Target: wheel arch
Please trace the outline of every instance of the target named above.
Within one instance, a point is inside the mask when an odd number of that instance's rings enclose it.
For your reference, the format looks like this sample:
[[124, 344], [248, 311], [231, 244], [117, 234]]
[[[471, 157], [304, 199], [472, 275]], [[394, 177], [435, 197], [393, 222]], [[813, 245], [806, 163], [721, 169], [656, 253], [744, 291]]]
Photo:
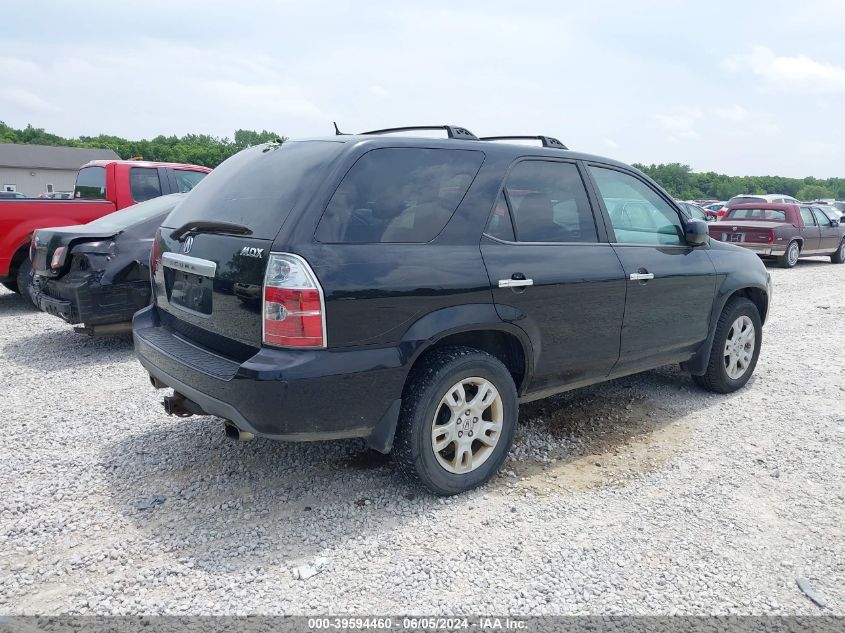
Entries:
[[434, 350], [452, 346], [472, 347], [486, 352], [497, 358], [507, 367], [514, 379], [518, 393], [522, 394], [530, 381], [534, 367], [534, 352], [531, 340], [522, 328], [500, 319], [493, 304], [472, 304], [445, 308], [431, 313], [415, 322], [408, 330], [403, 338], [403, 343], [410, 343], [413, 347], [413, 352], [409, 359], [408, 377], [424, 355]]
[[708, 336], [694, 356], [682, 366], [693, 375], [703, 375], [707, 368], [718, 321], [726, 305], [732, 298], [741, 297], [749, 299], [756, 307], [760, 316], [761, 324], [765, 322], [768, 315], [770, 298], [768, 288], [757, 283], [744, 283], [738, 282], [731, 285], [724, 285], [720, 288], [711, 314], [710, 325]]

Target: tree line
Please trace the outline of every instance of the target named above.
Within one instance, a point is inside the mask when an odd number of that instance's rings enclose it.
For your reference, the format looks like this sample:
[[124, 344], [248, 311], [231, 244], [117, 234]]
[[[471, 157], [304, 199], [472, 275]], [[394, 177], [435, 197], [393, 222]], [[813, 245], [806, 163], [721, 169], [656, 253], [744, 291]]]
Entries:
[[268, 131], [236, 130], [232, 139], [226, 137], [222, 138], [204, 134], [188, 134], [180, 137], [161, 135], [149, 140], [129, 140], [112, 135], [82, 136], [75, 138], [66, 138], [46, 132], [43, 128], [35, 128], [30, 125], [23, 129], [15, 129], [0, 121], [0, 143], [19, 143], [90, 148], [110, 149], [116, 152], [121, 159], [140, 157], [146, 160], [194, 164], [214, 168], [229, 157], [247, 147], [271, 141], [280, 137], [274, 132]]
[[747, 193], [754, 194], [777, 193], [790, 195], [800, 200], [813, 200], [823, 198], [845, 199], [845, 178], [818, 179], [813, 177], [799, 178], [790, 178], [778, 176], [729, 176], [712, 172], [693, 172], [689, 165], [678, 163], [644, 165], [635, 163], [636, 167], [651, 177], [676, 198], [686, 200], [712, 199], [725, 201], [733, 196]]
[[[197, 164], [213, 168], [232, 155], [247, 147], [277, 139], [280, 135], [270, 131], [236, 130], [232, 139], [202, 134], [188, 134], [180, 137], [161, 135], [149, 140], [129, 140], [116, 136], [106, 135], [65, 138], [28, 125], [23, 129], [15, 129], [0, 121], [0, 143], [19, 143], [112, 149], [123, 159], [138, 157], [148, 160]], [[845, 199], [845, 178], [790, 178], [778, 176], [730, 176], [713, 172], [693, 172], [689, 165], [678, 163], [643, 165], [634, 165], [647, 174], [678, 199], [707, 199], [726, 200], [735, 195], [746, 193], [782, 193], [804, 200], [823, 198]]]

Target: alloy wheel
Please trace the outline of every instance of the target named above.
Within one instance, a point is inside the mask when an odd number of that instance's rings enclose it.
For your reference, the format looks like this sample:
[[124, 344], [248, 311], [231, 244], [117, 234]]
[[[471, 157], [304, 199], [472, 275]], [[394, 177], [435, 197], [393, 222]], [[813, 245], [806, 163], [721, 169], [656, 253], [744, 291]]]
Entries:
[[504, 408], [501, 396], [496, 388], [489, 380], [477, 376], [463, 379], [451, 387], [441, 399], [434, 416], [431, 434], [432, 448], [439, 465], [452, 474], [466, 474], [480, 467], [492, 454], [502, 434]]
[[748, 316], [742, 315], [733, 322], [726, 338], [723, 355], [726, 373], [732, 380], [738, 380], [748, 371], [754, 354], [756, 335], [754, 324]]

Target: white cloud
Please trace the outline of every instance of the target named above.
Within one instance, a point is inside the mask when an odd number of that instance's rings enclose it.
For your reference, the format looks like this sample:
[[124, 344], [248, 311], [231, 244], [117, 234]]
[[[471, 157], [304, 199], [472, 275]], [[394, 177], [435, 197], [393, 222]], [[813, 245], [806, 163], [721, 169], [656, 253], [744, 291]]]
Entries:
[[742, 122], [749, 118], [749, 113], [745, 108], [738, 104], [734, 104], [732, 105], [713, 109], [714, 115], [721, 119], [732, 122]]
[[698, 108], [692, 107], [684, 107], [672, 113], [658, 113], [653, 116], [658, 123], [668, 134], [667, 139], [671, 142], [675, 142], [678, 140], [697, 140], [701, 138], [700, 134], [695, 128], [699, 121], [704, 117], [704, 113]]
[[764, 80], [768, 88], [774, 91], [792, 92], [836, 93], [845, 91], [845, 67], [818, 61], [804, 55], [791, 57], [777, 55], [769, 48], [762, 46], [755, 46], [747, 53], [731, 56], [724, 60], [723, 67], [732, 72], [739, 73], [747, 70]]

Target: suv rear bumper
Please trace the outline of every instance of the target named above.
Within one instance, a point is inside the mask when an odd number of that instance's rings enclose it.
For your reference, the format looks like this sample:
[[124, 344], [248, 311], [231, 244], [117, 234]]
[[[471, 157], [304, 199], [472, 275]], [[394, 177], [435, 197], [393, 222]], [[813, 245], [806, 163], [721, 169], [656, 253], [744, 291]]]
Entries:
[[390, 451], [406, 373], [398, 347], [351, 351], [301, 350], [262, 348], [252, 357], [242, 363], [215, 353], [166, 328], [159, 319], [156, 305], [137, 312], [133, 320], [133, 336], [136, 354], [151, 376], [199, 405], [205, 413], [227, 419], [240, 430], [275, 439], [294, 441], [306, 441], [362, 437], [376, 450]]

